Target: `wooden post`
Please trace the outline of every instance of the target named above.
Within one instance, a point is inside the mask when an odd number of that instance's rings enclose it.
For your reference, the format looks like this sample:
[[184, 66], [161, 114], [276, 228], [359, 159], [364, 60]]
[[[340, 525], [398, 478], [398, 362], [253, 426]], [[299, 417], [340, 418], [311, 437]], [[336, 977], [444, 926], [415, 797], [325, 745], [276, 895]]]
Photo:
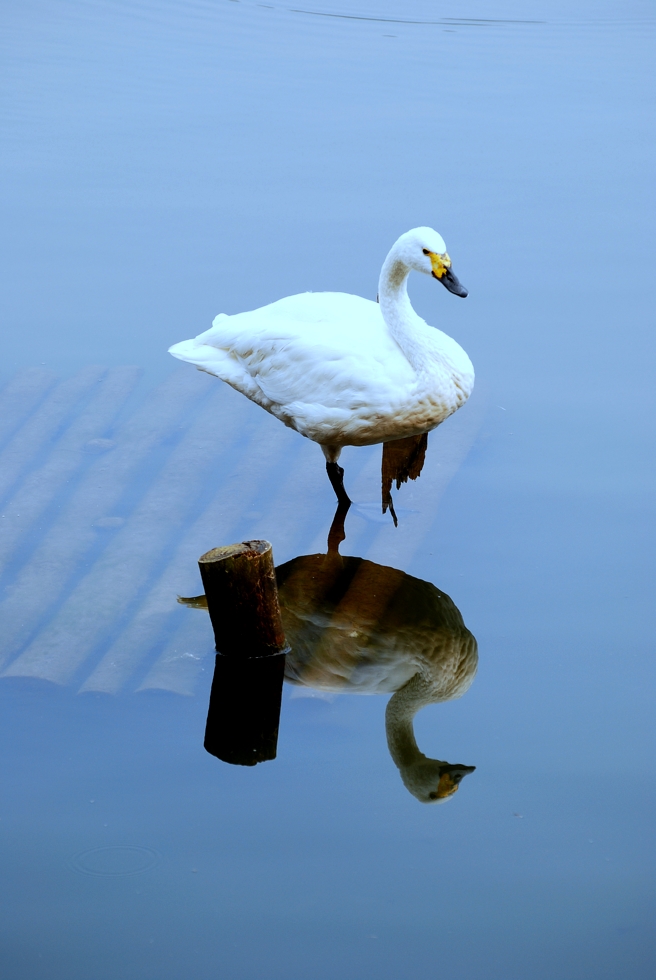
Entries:
[[261, 540], [254, 540], [213, 549], [199, 558], [199, 566], [207, 600], [208, 609], [214, 631], [217, 652], [225, 656], [238, 656], [250, 658], [265, 657], [286, 652], [288, 648], [284, 634], [280, 612], [271, 543]]
[[283, 631], [271, 545], [268, 541], [256, 540], [212, 549], [198, 560], [215, 639], [217, 653], [204, 741], [206, 751], [231, 764], [251, 766], [276, 757], [278, 731], [287, 645]]

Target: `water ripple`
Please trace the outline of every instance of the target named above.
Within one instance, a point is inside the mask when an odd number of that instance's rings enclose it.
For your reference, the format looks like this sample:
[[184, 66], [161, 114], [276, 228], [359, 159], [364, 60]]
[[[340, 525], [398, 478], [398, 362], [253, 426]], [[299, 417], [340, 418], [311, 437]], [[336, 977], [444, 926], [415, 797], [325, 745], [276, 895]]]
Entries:
[[92, 876], [107, 877], [121, 877], [141, 874], [153, 869], [160, 859], [159, 853], [151, 848], [139, 845], [106, 845], [83, 851], [73, 856], [70, 861], [71, 868], [78, 873]]

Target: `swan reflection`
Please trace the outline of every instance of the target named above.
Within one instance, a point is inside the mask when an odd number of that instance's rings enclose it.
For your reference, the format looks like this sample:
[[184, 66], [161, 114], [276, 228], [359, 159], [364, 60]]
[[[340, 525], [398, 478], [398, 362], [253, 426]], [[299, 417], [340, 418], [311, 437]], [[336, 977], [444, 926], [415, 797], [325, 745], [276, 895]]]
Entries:
[[[412, 722], [421, 707], [461, 697], [469, 689], [478, 667], [477, 643], [450, 597], [431, 584], [396, 569], [360, 558], [340, 555], [338, 548], [345, 537], [344, 523], [349, 503], [339, 505], [328, 538], [328, 553], [298, 557], [277, 567], [276, 573], [283, 630], [291, 651], [275, 657], [241, 661], [217, 655], [205, 743], [207, 750], [227, 762], [248, 765], [275, 758], [282, 678], [293, 684], [325, 692], [359, 694], [391, 694], [385, 718], [388, 749], [408, 791], [423, 803], [443, 802], [456, 792], [462, 779], [476, 767], [428, 758], [417, 746]], [[208, 608], [204, 595], [179, 601], [197, 608]]]
[[462, 778], [476, 768], [428, 758], [418, 749], [413, 730], [413, 717], [424, 706], [461, 697], [472, 683], [477, 667], [477, 645], [451, 598], [431, 584], [396, 569], [358, 558], [341, 556], [334, 550], [328, 553], [300, 557], [277, 567], [280, 602], [285, 634], [291, 650], [286, 659], [285, 678], [288, 682], [328, 692], [364, 694], [392, 694], [386, 710], [386, 731], [389, 750], [407, 789], [422, 803], [441, 802], [454, 794]]

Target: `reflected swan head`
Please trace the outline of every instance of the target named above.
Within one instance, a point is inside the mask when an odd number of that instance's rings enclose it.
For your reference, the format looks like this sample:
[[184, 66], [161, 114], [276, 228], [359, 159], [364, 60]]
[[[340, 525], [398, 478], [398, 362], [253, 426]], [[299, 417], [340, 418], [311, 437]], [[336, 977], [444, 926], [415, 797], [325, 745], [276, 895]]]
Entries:
[[422, 756], [415, 761], [404, 766], [399, 766], [402, 779], [407, 790], [420, 802], [427, 804], [441, 804], [452, 798], [459, 788], [463, 777], [476, 770], [474, 766], [454, 765], [437, 760], [427, 758]]
[[407, 769], [401, 773], [404, 784], [411, 794], [417, 798], [420, 802], [429, 804], [442, 803], [449, 799], [457, 792], [460, 783], [464, 776], [474, 771], [475, 767], [452, 765], [429, 759], [425, 759], [423, 763]]
[[354, 557], [344, 557], [335, 552], [301, 557], [278, 567], [277, 572], [282, 619], [290, 649], [284, 674], [288, 682], [329, 692], [367, 694], [392, 693], [386, 712], [386, 732], [389, 751], [409, 792], [423, 803], [444, 802], [455, 794], [463, 777], [475, 768], [426, 757], [417, 746], [413, 729], [414, 715], [426, 705], [461, 697], [471, 685], [477, 668], [477, 645], [451, 598], [429, 583], [408, 575], [399, 570]]

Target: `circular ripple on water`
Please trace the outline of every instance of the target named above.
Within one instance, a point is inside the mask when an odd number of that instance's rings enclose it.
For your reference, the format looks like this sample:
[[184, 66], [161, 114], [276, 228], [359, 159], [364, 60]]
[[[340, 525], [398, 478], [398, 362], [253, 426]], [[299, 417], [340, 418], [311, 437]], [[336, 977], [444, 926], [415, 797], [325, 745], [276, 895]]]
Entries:
[[136, 875], [149, 871], [158, 863], [160, 855], [153, 849], [138, 845], [107, 845], [86, 850], [75, 855], [71, 860], [71, 866], [76, 872], [88, 875], [107, 877], [116, 877]]

